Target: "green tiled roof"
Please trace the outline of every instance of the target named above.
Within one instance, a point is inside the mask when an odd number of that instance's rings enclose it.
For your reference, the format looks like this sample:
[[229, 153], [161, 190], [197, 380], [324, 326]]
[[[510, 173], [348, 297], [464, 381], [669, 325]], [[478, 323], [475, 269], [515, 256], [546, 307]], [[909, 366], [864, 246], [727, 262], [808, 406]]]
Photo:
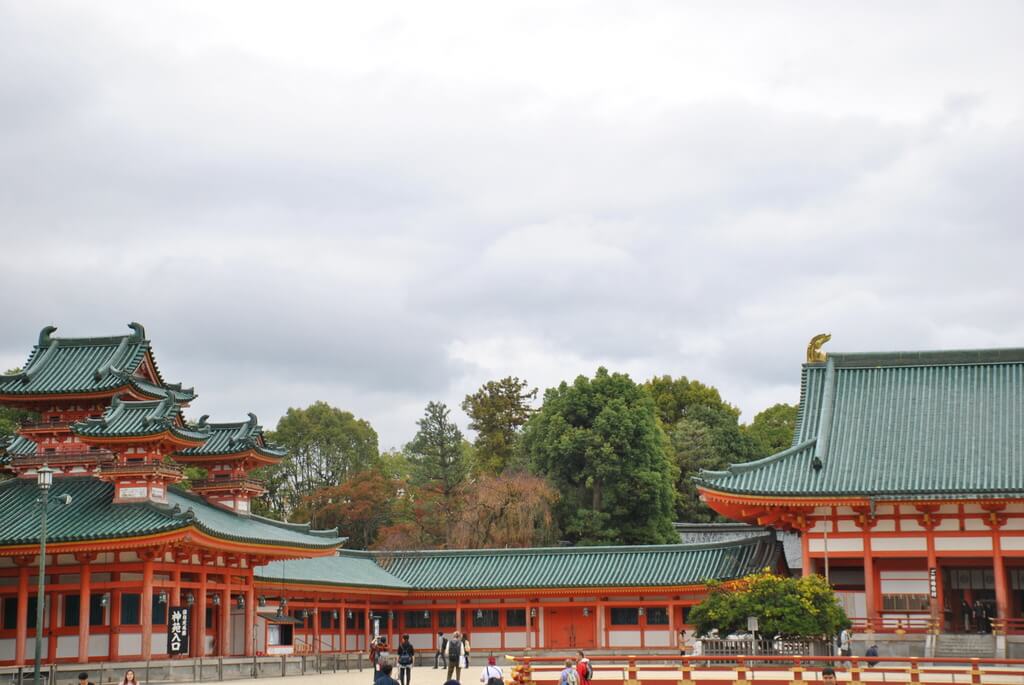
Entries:
[[256, 572], [259, 577], [268, 581], [285, 579], [299, 582], [447, 591], [606, 587], [668, 587], [700, 584], [709, 579], [733, 579], [775, 565], [782, 553], [774, 536], [770, 533], [746, 539], [715, 544], [431, 551], [409, 552], [358, 552], [342, 550], [337, 557], [274, 563]]
[[170, 395], [161, 400], [141, 401], [123, 401], [116, 395], [106, 412], [99, 418], [91, 418], [71, 425], [71, 431], [78, 435], [88, 437], [141, 437], [157, 435], [166, 431], [184, 440], [201, 441], [207, 438], [209, 431], [185, 426], [181, 418], [180, 408]]
[[193, 429], [206, 431], [207, 439], [203, 445], [178, 452], [175, 456], [196, 457], [217, 456], [235, 454], [252, 450], [272, 459], [280, 459], [288, 453], [282, 448], [266, 443], [263, 433], [263, 428], [258, 423], [257, 417], [249, 412], [249, 420], [244, 422], [228, 423], [207, 423], [204, 415]]
[[758, 461], [731, 466], [727, 471], [700, 473], [698, 484], [713, 491], [746, 494], [806, 497], [837, 496], [975, 496], [1024, 494], [1024, 349], [908, 352], [868, 354], [830, 354], [826, 363], [804, 364], [801, 381], [800, 413], [792, 448]]
[[[134, 375], [152, 349], [141, 324], [131, 323], [132, 334], [123, 336], [80, 338], [60, 338], [51, 336], [56, 329], [53, 325], [45, 327], [21, 372], [12, 376], [0, 375], [0, 395], [27, 396], [43, 394], [74, 394], [112, 391], [130, 384], [154, 398], [162, 398], [167, 392], [163, 384], [155, 385]], [[195, 398], [194, 391], [175, 385], [168, 387], [178, 402], [188, 402]]]
[[[233, 541], [258, 544], [277, 544], [310, 549], [329, 549], [342, 543], [335, 531], [311, 531], [308, 526], [279, 523], [258, 517], [242, 515], [208, 503], [196, 495], [174, 488], [169, 490], [167, 507], [150, 503], [126, 504], [113, 504], [113, 484], [92, 477], [63, 476], [54, 479], [51, 494], [51, 503], [57, 495], [70, 494], [73, 502], [67, 506], [56, 503], [50, 505], [48, 520], [48, 542], [66, 542], [131, 537], [171, 531], [193, 525], [212, 536]], [[0, 536], [0, 546], [32, 544], [39, 540], [39, 517], [25, 514], [36, 510], [37, 488], [34, 479], [15, 478], [0, 483], [0, 520], [5, 521]]]
[[257, 580], [281, 582], [282, 578], [292, 582], [318, 584], [400, 589], [412, 589], [409, 584], [392, 575], [380, 567], [371, 553], [343, 550], [336, 556], [291, 560], [284, 562], [274, 562], [255, 569]]

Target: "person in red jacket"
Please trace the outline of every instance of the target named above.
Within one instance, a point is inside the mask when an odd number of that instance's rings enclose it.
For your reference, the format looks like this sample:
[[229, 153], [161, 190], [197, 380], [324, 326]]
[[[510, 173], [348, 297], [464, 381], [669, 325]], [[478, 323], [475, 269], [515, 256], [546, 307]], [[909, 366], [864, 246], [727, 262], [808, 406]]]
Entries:
[[593, 676], [593, 672], [590, 660], [587, 658], [582, 650], [577, 650], [576, 669], [579, 675], [580, 685], [591, 685], [591, 681]]

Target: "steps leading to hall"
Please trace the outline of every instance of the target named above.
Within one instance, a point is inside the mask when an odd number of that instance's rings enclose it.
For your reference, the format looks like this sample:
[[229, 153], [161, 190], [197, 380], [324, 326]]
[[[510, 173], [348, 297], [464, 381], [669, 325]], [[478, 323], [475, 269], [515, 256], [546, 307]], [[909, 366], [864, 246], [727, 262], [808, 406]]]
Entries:
[[935, 657], [993, 658], [995, 656], [996, 644], [995, 636], [988, 634], [941, 634], [936, 637]]

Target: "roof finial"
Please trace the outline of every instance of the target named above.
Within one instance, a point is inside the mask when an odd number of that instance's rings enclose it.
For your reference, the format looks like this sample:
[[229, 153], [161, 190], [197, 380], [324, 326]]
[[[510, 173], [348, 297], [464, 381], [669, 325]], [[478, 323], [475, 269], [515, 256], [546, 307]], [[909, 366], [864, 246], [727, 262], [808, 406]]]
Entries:
[[144, 328], [142, 324], [135, 322], [130, 322], [127, 326], [134, 331], [133, 338], [137, 341], [142, 342], [146, 337], [146, 333]]
[[38, 345], [40, 347], [45, 347], [49, 345], [51, 341], [51, 334], [57, 330], [57, 326], [49, 325], [43, 328], [39, 334]]
[[830, 333], [824, 333], [813, 336], [808, 345], [806, 363], [817, 363], [826, 362], [827, 354], [821, 350], [822, 346], [831, 339]]

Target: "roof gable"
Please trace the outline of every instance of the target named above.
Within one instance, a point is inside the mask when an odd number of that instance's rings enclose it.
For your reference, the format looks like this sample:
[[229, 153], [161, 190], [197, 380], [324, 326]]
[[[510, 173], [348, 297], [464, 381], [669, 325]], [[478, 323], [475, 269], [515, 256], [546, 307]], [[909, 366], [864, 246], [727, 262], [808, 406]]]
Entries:
[[801, 388], [801, 408], [792, 448], [758, 461], [730, 466], [726, 472], [702, 472], [697, 481], [709, 490], [737, 493], [800, 496], [920, 496], [1024, 493], [1024, 349], [830, 355], [825, 363], [803, 365]]
[[150, 343], [141, 324], [131, 323], [132, 334], [120, 336], [76, 338], [53, 337], [56, 327], [48, 326], [41, 330], [38, 341], [20, 373], [12, 375], [0, 375], [0, 395], [26, 396], [62, 394], [100, 394], [127, 386], [136, 387], [142, 394], [159, 398], [173, 391], [178, 402], [188, 402], [195, 398], [195, 393], [178, 385], [170, 386], [165, 384], [160, 376], [153, 358]]

